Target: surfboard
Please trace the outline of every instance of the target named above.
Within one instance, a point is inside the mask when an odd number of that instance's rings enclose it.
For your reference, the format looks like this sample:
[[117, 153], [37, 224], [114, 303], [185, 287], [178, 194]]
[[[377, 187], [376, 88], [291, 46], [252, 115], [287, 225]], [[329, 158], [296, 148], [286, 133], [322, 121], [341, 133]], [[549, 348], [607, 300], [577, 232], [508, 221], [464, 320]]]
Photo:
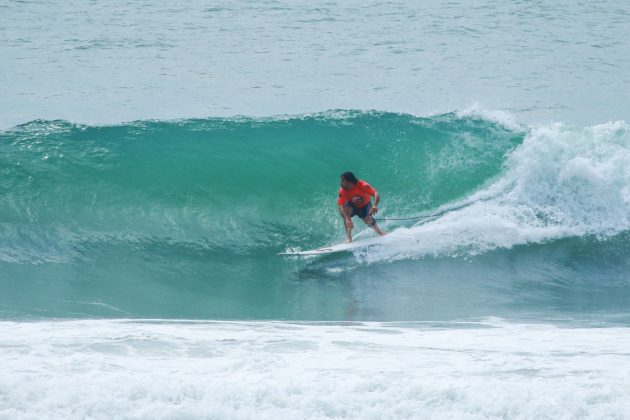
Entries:
[[340, 248], [344, 245], [352, 245], [350, 244], [339, 244], [337, 245], [310, 250], [300, 251], [294, 251], [290, 250], [283, 252], [277, 254], [277, 255], [288, 256], [299, 256], [320, 255], [329, 254], [337, 252], [341, 252], [350, 249]]
[[315, 249], [302, 251], [300, 250], [287, 250], [276, 255], [289, 256], [303, 256], [322, 255], [335, 253], [355, 250], [357, 249], [366, 248], [379, 242], [383, 237], [374, 237], [367, 239], [361, 240], [350, 243], [343, 243]]

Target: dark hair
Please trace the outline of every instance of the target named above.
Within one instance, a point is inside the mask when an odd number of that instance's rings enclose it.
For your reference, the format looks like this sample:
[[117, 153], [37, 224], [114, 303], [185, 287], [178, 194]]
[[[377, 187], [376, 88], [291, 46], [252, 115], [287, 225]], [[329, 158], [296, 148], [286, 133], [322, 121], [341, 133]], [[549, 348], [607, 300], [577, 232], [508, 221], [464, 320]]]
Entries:
[[348, 171], [341, 174], [341, 178], [342, 178], [347, 181], [353, 183], [357, 183], [358, 181], [358, 180], [352, 172]]

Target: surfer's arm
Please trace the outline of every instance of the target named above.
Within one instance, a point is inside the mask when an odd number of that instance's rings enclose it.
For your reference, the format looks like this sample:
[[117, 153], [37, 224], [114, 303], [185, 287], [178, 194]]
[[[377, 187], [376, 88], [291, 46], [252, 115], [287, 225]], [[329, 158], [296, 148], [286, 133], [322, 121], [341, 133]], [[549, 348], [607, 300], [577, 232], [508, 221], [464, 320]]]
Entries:
[[370, 210], [370, 214], [376, 214], [378, 210], [378, 205], [380, 201], [380, 194], [376, 191], [374, 191], [374, 195], [375, 199], [373, 207]]

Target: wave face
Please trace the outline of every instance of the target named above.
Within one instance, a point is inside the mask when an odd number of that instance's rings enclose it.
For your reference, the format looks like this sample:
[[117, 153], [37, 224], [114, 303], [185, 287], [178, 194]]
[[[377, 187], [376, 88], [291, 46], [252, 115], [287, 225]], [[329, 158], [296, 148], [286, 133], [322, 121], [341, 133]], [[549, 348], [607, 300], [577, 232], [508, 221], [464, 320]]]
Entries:
[[[424, 117], [382, 112], [332, 111], [318, 114], [267, 118], [221, 118], [165, 122], [145, 121], [109, 126], [81, 126], [62, 121], [34, 121], [0, 133], [0, 279], [6, 291], [0, 299], [2, 317], [61, 316], [107, 316], [205, 318], [376, 319], [429, 319], [492, 315], [517, 316], [542, 313], [547, 316], [601, 313], [620, 314], [628, 297], [626, 278], [630, 198], [630, 132], [623, 122], [581, 128], [566, 125], [522, 126], [500, 113], [473, 111]], [[375, 186], [383, 196], [380, 217], [433, 216], [413, 221], [382, 221], [391, 233], [381, 245], [320, 259], [284, 259], [275, 255], [289, 247], [308, 249], [344, 240], [343, 229], [335, 204], [339, 173], [349, 169]], [[362, 230], [356, 238], [366, 238], [372, 233]]]

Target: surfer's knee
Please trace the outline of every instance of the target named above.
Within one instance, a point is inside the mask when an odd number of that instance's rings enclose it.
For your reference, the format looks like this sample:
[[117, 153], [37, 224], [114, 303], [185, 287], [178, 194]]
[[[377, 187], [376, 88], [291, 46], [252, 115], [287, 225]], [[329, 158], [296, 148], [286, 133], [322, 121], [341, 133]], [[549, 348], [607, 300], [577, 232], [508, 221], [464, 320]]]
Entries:
[[377, 228], [376, 221], [372, 216], [369, 216], [363, 219], [363, 220], [365, 224], [374, 228]]

